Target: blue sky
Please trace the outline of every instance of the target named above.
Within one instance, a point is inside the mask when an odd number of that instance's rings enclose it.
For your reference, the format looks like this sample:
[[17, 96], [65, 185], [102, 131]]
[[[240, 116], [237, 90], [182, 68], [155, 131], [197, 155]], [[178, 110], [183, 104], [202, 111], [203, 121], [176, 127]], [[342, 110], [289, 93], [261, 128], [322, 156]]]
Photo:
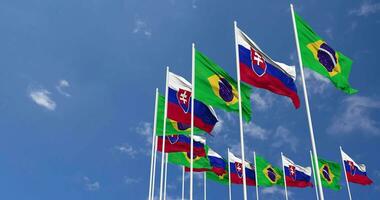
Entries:
[[[235, 77], [233, 21], [237, 20], [239, 26], [265, 51], [275, 60], [294, 65], [298, 66], [288, 1], [270, 1], [164, 0], [160, 1], [146, 0], [133, 1], [123, 0], [77, 0], [55, 1], [33, 0], [0, 0], [0, 7], [0, 178], [0, 199], [37, 199], [79, 199], [145, 199], [148, 191], [151, 129], [153, 120], [154, 92], [156, 87], [164, 91], [165, 66], [170, 65], [172, 71], [190, 79], [191, 63], [191, 43], [195, 42], [197, 47]], [[380, 162], [377, 155], [380, 133], [380, 110], [378, 54], [380, 28], [380, 1], [324, 1], [308, 0], [294, 2], [296, 10], [331, 46], [353, 59], [350, 83], [360, 91], [357, 95], [348, 96], [333, 87], [329, 82], [306, 69], [306, 77], [319, 157], [340, 162], [339, 145], [354, 159], [367, 165], [368, 174], [375, 182], [372, 186], [366, 187], [351, 184], [353, 199], [374, 199], [380, 195]], [[298, 78], [297, 85], [301, 99], [301, 108], [295, 111], [289, 99], [255, 88], [252, 97], [253, 114], [251, 123], [245, 125], [246, 154], [251, 162], [254, 150], [274, 164], [280, 164], [280, 151], [301, 165], [309, 165], [310, 142], [301, 85]], [[223, 156], [227, 156], [227, 147], [239, 155], [238, 118], [236, 114], [217, 111], [220, 121], [214, 137], [207, 137], [207, 143]], [[180, 169], [170, 164], [168, 180], [168, 199], [177, 199], [180, 195]], [[208, 197], [212, 199], [227, 199], [228, 188], [208, 181]], [[303, 189], [290, 189], [290, 199], [313, 199], [315, 194], [313, 188]], [[260, 197], [267, 199], [283, 199], [282, 188], [274, 187], [260, 190]], [[343, 189], [338, 192], [325, 189], [325, 196], [329, 199], [344, 199], [348, 197], [343, 180]], [[201, 176], [196, 176], [195, 198], [202, 199]], [[233, 186], [233, 199], [242, 199], [242, 186]], [[249, 187], [249, 199], [254, 199], [254, 188]]]

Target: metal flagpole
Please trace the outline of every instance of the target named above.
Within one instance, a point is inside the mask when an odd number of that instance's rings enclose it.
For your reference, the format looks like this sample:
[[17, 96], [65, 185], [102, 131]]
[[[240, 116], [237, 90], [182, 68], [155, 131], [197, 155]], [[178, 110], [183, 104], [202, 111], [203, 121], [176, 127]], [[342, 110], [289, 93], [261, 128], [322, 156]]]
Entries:
[[206, 172], [204, 172], [204, 200], [208, 199], [207, 198], [207, 188], [206, 184], [207, 180], [206, 176]]
[[[294, 11], [293, 6], [294, 5], [290, 4], [292, 16], [293, 26], [296, 43], [300, 70], [302, 79], [305, 102], [307, 115], [309, 128], [311, 141], [312, 147], [313, 157], [315, 161], [315, 163], [318, 163], [318, 159], [316, 146], [315, 142], [313, 129], [311, 115], [309, 105], [308, 97], [305, 80], [303, 69], [302, 59], [299, 45], [298, 36], [296, 25]], [[321, 200], [324, 200], [323, 190], [322, 188], [320, 176], [317, 176], [319, 193]]]
[[155, 147], [155, 143], [156, 129], [157, 115], [158, 97], [158, 88], [156, 88], [155, 95], [155, 100], [154, 117], [153, 127], [152, 136], [152, 142], [151, 159], [150, 173], [149, 186], [149, 195], [148, 199], [151, 199], [152, 195], [152, 189], [153, 185], [152, 180], [154, 175], [153, 174], [154, 157]]
[[182, 200], [184, 200], [184, 192], [185, 188], [184, 190], [185, 178], [185, 166], [183, 166], [182, 169]]
[[161, 158], [161, 164], [160, 183], [160, 191], [159, 200], [162, 200], [163, 187], [164, 171], [164, 165], [165, 159], [164, 161], [165, 155], [165, 149], [166, 129], [167, 111], [168, 92], [168, 88], [169, 68], [168, 66], [166, 69], [166, 76], [165, 95], [165, 100], [164, 111], [163, 130], [163, 138]]
[[155, 146], [154, 156], [153, 169], [152, 185], [152, 187], [151, 200], [155, 199], [154, 198], [155, 188], [155, 184], [156, 168], [157, 152], [157, 145], [158, 137], [155, 137], [155, 142], [154, 140]]
[[231, 185], [231, 180], [230, 165], [230, 155], [229, 157], [230, 153], [229, 148], [228, 149], [228, 160], [227, 164], [228, 168], [229, 185], [229, 200], [232, 200]]
[[312, 153], [310, 150], [310, 156], [312, 167], [312, 171], [313, 175], [314, 183], [315, 186], [314, 186], [316, 194], [317, 200], [319, 200], [318, 189], [317, 183], [316, 176], [317, 175], [315, 170], [316, 170], [315, 166], [314, 165]]
[[242, 112], [241, 94], [240, 81], [240, 76], [239, 57], [238, 51], [237, 32], [237, 23], [238, 22], [234, 21], [235, 45], [236, 63], [237, 75], [238, 95], [239, 114], [240, 130], [240, 136], [241, 142], [240, 140], [241, 146], [241, 152], [243, 164], [243, 171], [242, 169], [243, 177], [243, 186], [244, 200], [247, 200], [247, 193], [245, 165], [244, 165], [245, 160], [244, 143], [243, 129]]
[[351, 192], [350, 189], [348, 180], [345, 166], [342, 153], [342, 148], [340, 145], [340, 149], [342, 162], [343, 167], [346, 181], [347, 188], [349, 197], [350, 200], [352, 200]]
[[288, 200], [287, 186], [286, 181], [285, 169], [284, 162], [284, 157], [282, 152], [281, 151], [281, 156], [283, 172], [284, 181], [285, 193], [286, 200]]
[[190, 192], [190, 200], [193, 200], [193, 152], [193, 144], [194, 126], [194, 108], [195, 90], [195, 45], [196, 44], [192, 43], [192, 82], [191, 109], [191, 135], [190, 154]]
[[165, 153], [165, 171], [164, 175], [165, 173], [164, 182], [164, 192], [163, 199], [166, 200], [166, 196], [167, 182], [167, 174], [168, 158], [168, 153]]
[[259, 200], [259, 194], [258, 192], [259, 184], [257, 176], [257, 169], [256, 158], [256, 154], [254, 150], [254, 159], [255, 173], [256, 190], [256, 200]]

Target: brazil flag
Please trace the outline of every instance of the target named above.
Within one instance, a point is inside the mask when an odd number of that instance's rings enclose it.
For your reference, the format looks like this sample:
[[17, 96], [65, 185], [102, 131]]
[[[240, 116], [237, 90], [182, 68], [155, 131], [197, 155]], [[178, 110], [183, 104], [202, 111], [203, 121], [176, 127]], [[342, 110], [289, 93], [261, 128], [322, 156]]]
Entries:
[[[237, 82], [230, 76], [220, 67], [200, 52], [196, 50], [195, 55], [195, 86], [196, 88], [195, 93], [195, 98], [209, 105], [229, 111], [239, 112], [238, 99], [238, 93]], [[251, 88], [248, 86], [241, 83], [241, 87], [242, 105], [243, 116], [246, 121], [250, 121], [251, 115], [251, 109], [250, 98]]]
[[319, 173], [322, 185], [324, 187], [335, 190], [340, 190], [341, 188], [340, 182], [341, 174], [341, 168], [339, 164], [334, 162], [318, 158], [318, 163]]
[[281, 169], [277, 167], [273, 167], [270, 163], [260, 156], [256, 156], [256, 164], [255, 171], [257, 175], [257, 181], [259, 186], [264, 186], [268, 187], [269, 186], [280, 185], [284, 185], [284, 182], [283, 173]]
[[351, 87], [348, 81], [351, 69], [352, 60], [341, 53], [335, 50], [330, 46], [312, 30], [312, 29], [299, 15], [295, 13], [295, 18], [298, 36], [299, 45], [300, 51], [302, 58], [303, 65], [318, 73], [327, 78], [335, 85], [335, 87], [343, 91], [348, 94], [352, 94], [357, 93], [357, 90]]
[[228, 169], [226, 169], [225, 173], [221, 175], [217, 175], [216, 173], [212, 171], [208, 171], [206, 172], [206, 176], [208, 180], [212, 180], [216, 182], [221, 184], [228, 185], [229, 183]]
[[[190, 152], [176, 152], [174, 153], [168, 153], [168, 161], [169, 163], [183, 166], [190, 168]], [[194, 154], [193, 161], [193, 168], [196, 169], [211, 169], [210, 161], [209, 160], [207, 156], [198, 156]], [[207, 153], [207, 148], [206, 151]]]
[[[166, 135], [181, 134], [186, 135], [190, 135], [190, 125], [184, 124], [167, 118], [166, 127]], [[157, 115], [156, 128], [156, 135], [158, 136], [162, 136], [163, 134], [163, 129], [164, 113], [165, 97], [161, 95], [160, 94], [158, 99], [157, 106], [157, 110], [156, 117]], [[200, 129], [194, 127], [194, 133], [196, 134], [200, 134], [205, 133]]]

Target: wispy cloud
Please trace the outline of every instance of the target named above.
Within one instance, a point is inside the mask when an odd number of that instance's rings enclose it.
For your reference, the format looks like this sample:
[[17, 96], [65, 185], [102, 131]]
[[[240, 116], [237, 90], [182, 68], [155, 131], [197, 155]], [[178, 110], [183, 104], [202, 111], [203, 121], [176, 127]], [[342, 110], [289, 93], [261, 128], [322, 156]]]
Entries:
[[267, 130], [252, 122], [248, 123], [246, 123], [243, 125], [244, 131], [245, 133], [254, 138], [262, 140], [266, 140], [267, 139], [270, 132]]
[[70, 85], [68, 81], [66, 80], [60, 80], [57, 86], [56, 87], [57, 91], [62, 95], [68, 97], [72, 96], [71, 95], [63, 90], [65, 90], [65, 89], [70, 87]]
[[85, 189], [89, 191], [96, 191], [100, 189], [100, 183], [97, 181], [92, 181], [89, 177], [85, 176], [84, 175], [83, 180], [85, 185]]
[[192, 8], [195, 9], [198, 7], [197, 4], [197, 0], [192, 0]]
[[349, 13], [350, 14], [356, 15], [359, 16], [367, 16], [371, 14], [374, 14], [380, 11], [380, 3], [376, 2], [377, 3], [373, 3], [370, 1], [362, 1], [361, 5], [358, 8], [350, 10]]
[[276, 130], [274, 136], [276, 138], [272, 144], [273, 147], [279, 148], [285, 145], [289, 146], [290, 147], [292, 151], [296, 152], [296, 148], [298, 144], [299, 141], [296, 136], [292, 135], [290, 131], [286, 128], [282, 126], [278, 126]]
[[[264, 195], [285, 195], [285, 190], [281, 188], [281, 189], [277, 187], [266, 187], [261, 190], [261, 193]], [[288, 197], [292, 196], [294, 194], [288, 190]]]
[[331, 27], [326, 29], [325, 28], [324, 33], [329, 37], [327, 38], [333, 39], [333, 31]]
[[[327, 88], [331, 85], [330, 80], [317, 73], [305, 68], [304, 72], [307, 88], [314, 94], [322, 94], [326, 92]], [[297, 79], [301, 82], [302, 82], [301, 78]]]
[[375, 111], [380, 109], [380, 101], [368, 97], [355, 95], [357, 96], [350, 96], [343, 100], [342, 105], [341, 112], [336, 112], [341, 114], [334, 115], [332, 122], [327, 131], [328, 133], [333, 134], [345, 134], [350, 133], [356, 130], [360, 132], [361, 134], [365, 133], [373, 135], [380, 135], [379, 122], [371, 117], [371, 113]]
[[55, 101], [52, 100], [50, 96], [51, 93], [48, 90], [41, 88], [37, 89], [30, 89], [29, 92], [29, 97], [38, 105], [47, 109], [48, 110], [53, 111], [56, 109], [56, 105]]
[[250, 98], [253, 103], [252, 104], [253, 109], [260, 111], [265, 111], [269, 109], [273, 104], [275, 100], [274, 95], [267, 91], [257, 91], [253, 93]]
[[135, 132], [141, 135], [146, 138], [147, 142], [148, 142], [147, 145], [150, 145], [152, 142], [153, 127], [152, 123], [146, 122], [140, 122], [138, 126], [135, 128]]
[[127, 155], [131, 158], [135, 158], [135, 157], [138, 152], [138, 151], [134, 149], [131, 145], [127, 144], [122, 144], [124, 145], [115, 146], [114, 148], [119, 151], [119, 152]]
[[142, 34], [147, 37], [151, 37], [152, 35], [152, 33], [148, 26], [146, 22], [141, 19], [136, 19], [135, 22], [134, 28], [132, 32], [135, 34]]
[[140, 178], [125, 177], [124, 180], [125, 183], [128, 184], [135, 184], [140, 183], [142, 179]]

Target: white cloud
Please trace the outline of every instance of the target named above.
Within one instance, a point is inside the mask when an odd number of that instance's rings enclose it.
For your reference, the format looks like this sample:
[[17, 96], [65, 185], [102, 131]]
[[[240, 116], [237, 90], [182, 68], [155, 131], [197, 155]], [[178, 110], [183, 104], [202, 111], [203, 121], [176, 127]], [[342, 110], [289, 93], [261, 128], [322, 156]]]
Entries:
[[244, 132], [245, 133], [254, 138], [262, 140], [266, 140], [268, 138], [268, 134], [271, 133], [267, 130], [252, 122], [248, 123], [243, 124]]
[[373, 3], [369, 1], [362, 1], [362, 2], [359, 8], [355, 9], [349, 11], [349, 14], [353, 14], [359, 16], [367, 16], [371, 14], [374, 14], [380, 11], [380, 3]]
[[134, 158], [135, 158], [135, 156], [138, 152], [138, 151], [134, 149], [131, 145], [127, 144], [122, 144], [124, 145], [116, 146], [115, 145], [115, 149], [119, 151], [121, 153], [127, 154], [129, 157]]
[[153, 127], [152, 123], [146, 122], [142, 122], [136, 127], [135, 131], [139, 134], [146, 138], [147, 142], [148, 142], [147, 145], [150, 145], [152, 142]]
[[196, 4], [197, 0], [192, 0], [192, 8], [196, 9], [197, 7], [197, 2]]
[[30, 98], [38, 105], [43, 107], [51, 111], [54, 111], [56, 108], [56, 103], [49, 97], [50, 93], [48, 90], [44, 89], [31, 89], [29, 93]]
[[[283, 195], [284, 197], [285, 193], [285, 190], [281, 188], [277, 187], [266, 187], [261, 190], [261, 193], [265, 195]], [[288, 190], [288, 197], [292, 196], [294, 194]]]
[[141, 178], [135, 178], [129, 177], [125, 177], [124, 180], [125, 183], [128, 184], [136, 184], [141, 182]]
[[66, 80], [60, 80], [57, 86], [56, 87], [57, 91], [62, 95], [68, 97], [72, 96], [68, 93], [64, 91], [64, 89], [70, 87], [70, 85], [68, 81]]
[[147, 37], [151, 37], [152, 35], [152, 33], [148, 27], [147, 23], [144, 21], [140, 19], [136, 19], [135, 21], [135, 25], [133, 31], [131, 31], [135, 34], [139, 34], [138, 33], [142, 34]]
[[377, 110], [377, 113], [380, 108], [380, 100], [374, 100], [368, 97], [355, 95], [356, 96], [351, 96], [344, 99], [342, 104], [343, 112], [336, 112], [342, 114], [333, 116], [332, 123], [328, 129], [328, 133], [333, 134], [345, 134], [350, 133], [356, 130], [361, 133], [365, 133], [375, 135], [379, 135], [380, 133], [379, 122], [371, 117], [371, 111]]
[[215, 126], [213, 130], [213, 134], [216, 134], [214, 135], [221, 133], [223, 131], [223, 127], [224, 121], [220, 116], [218, 119], [218, 121]]
[[332, 28], [328, 28], [324, 30], [325, 34], [331, 39], [333, 39], [333, 35]]
[[264, 111], [268, 110], [268, 108], [272, 107], [273, 104], [275, 100], [274, 96], [275, 95], [270, 92], [266, 91], [256, 91], [256, 92], [252, 94], [250, 98], [253, 103], [252, 104], [253, 109], [260, 111]]
[[291, 148], [291, 150], [295, 152], [299, 141], [294, 135], [292, 135], [290, 131], [286, 128], [282, 126], [278, 126], [276, 130], [274, 136], [275, 140], [274, 141], [272, 144], [272, 146], [277, 148], [287, 145]]
[[[331, 84], [329, 79], [328, 79], [317, 73], [308, 69], [304, 68], [305, 69], [304, 72], [306, 83], [308, 91], [312, 92], [314, 94], [323, 94], [329, 86]], [[300, 77], [299, 81], [302, 82], [301, 78]]]
[[91, 179], [86, 176], [82, 178], [84, 179], [83, 180], [85, 185], [85, 189], [89, 191], [96, 191], [100, 189], [100, 183], [97, 181], [92, 181]]

